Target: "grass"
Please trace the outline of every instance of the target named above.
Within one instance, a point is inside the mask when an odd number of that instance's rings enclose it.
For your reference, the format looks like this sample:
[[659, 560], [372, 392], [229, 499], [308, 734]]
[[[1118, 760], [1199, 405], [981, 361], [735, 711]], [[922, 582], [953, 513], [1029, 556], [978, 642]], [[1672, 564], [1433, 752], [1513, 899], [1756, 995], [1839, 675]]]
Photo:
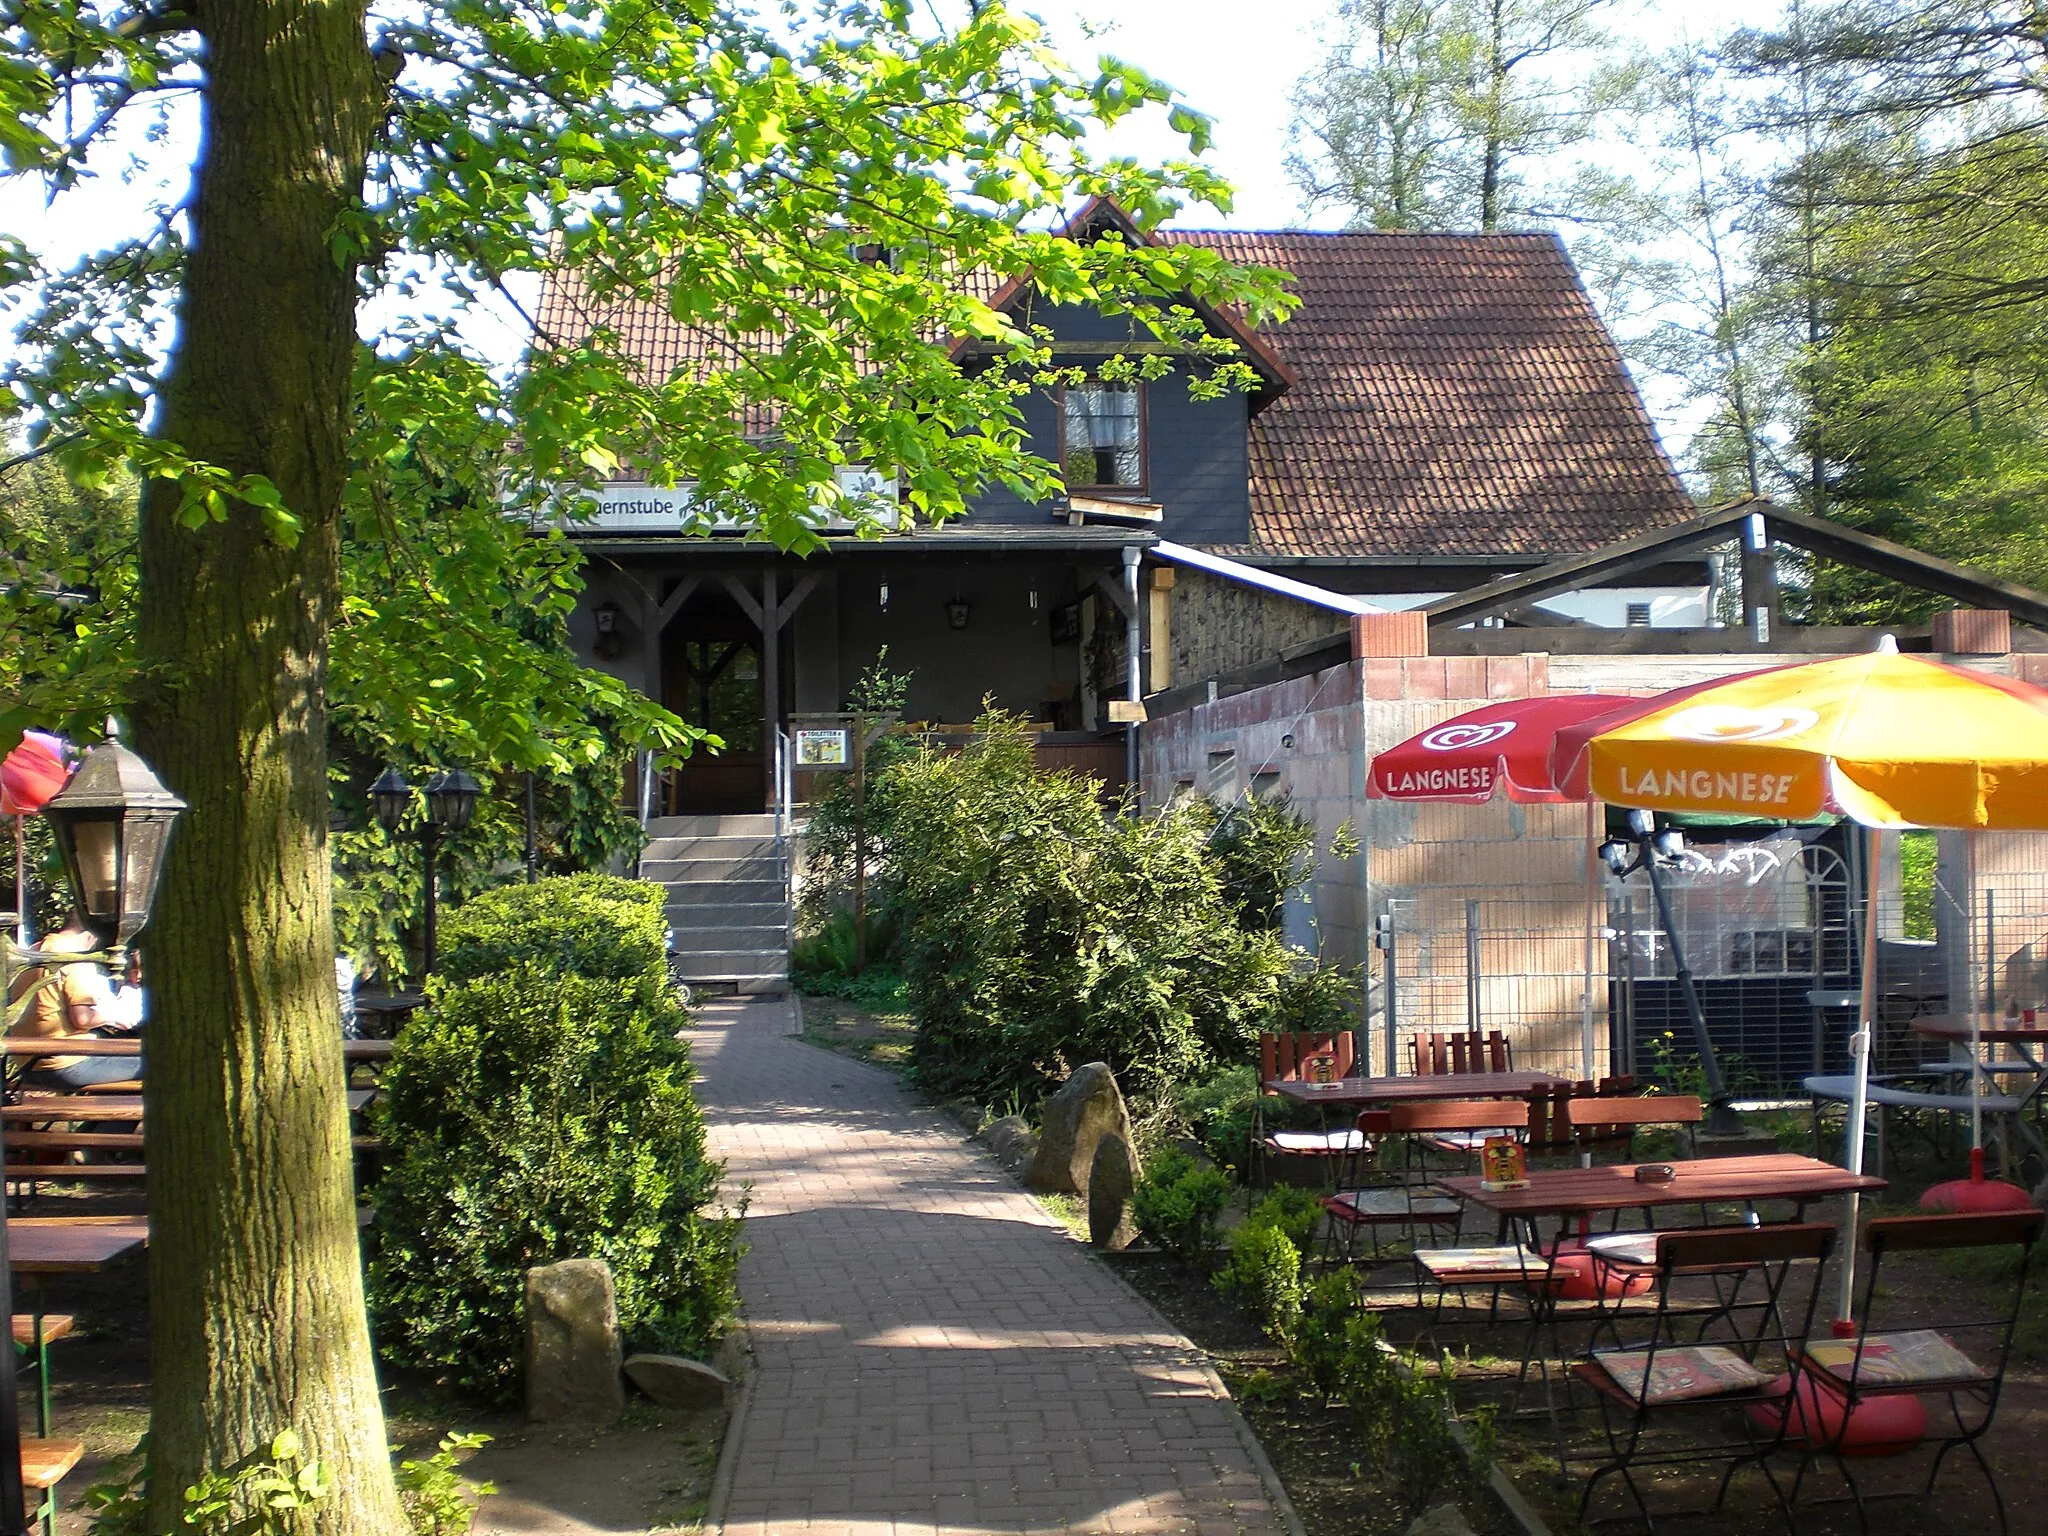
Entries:
[[805, 1027], [801, 1038], [857, 1060], [900, 1072], [908, 1063], [915, 1026], [908, 1015], [867, 1015], [852, 1009], [827, 1013], [821, 1018], [814, 1013], [814, 1004], [805, 1004]]

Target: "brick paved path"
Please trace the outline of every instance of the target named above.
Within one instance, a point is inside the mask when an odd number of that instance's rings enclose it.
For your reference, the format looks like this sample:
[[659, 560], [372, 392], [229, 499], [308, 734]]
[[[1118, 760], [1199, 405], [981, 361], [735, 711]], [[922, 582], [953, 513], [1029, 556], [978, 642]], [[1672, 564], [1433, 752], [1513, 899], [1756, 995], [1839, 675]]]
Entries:
[[791, 1006], [781, 1000], [702, 1008], [691, 1036], [714, 1147], [728, 1162], [728, 1191], [753, 1185], [741, 1288], [755, 1352], [755, 1381], [738, 1440], [723, 1528], [733, 1536], [791, 1532], [921, 1536], [950, 1532], [1169, 1532], [1222, 1536], [1282, 1531], [1249, 1456], [1191, 1347], [1159, 1321], [944, 1120], [914, 1104], [888, 1074], [791, 1039]]

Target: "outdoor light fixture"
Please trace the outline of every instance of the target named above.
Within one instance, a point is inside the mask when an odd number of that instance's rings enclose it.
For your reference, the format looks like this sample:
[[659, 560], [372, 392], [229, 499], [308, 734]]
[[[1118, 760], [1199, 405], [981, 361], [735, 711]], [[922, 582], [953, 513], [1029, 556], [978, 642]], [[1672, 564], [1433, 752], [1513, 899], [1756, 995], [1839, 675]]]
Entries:
[[1655, 831], [1655, 821], [1653, 813], [1645, 809], [1638, 808], [1629, 810], [1627, 817], [1627, 823], [1630, 833], [1639, 839], [1648, 837]]
[[1628, 843], [1618, 839], [1610, 839], [1599, 847], [1599, 857], [1611, 873], [1617, 877], [1623, 877], [1628, 873], [1633, 854], [1633, 847]]
[[[161, 782], [142, 759], [119, 742], [115, 722], [108, 721], [106, 741], [90, 750], [66, 784], [42, 804], [41, 810], [53, 832], [77, 912], [111, 952], [55, 954], [20, 946], [0, 933], [0, 995], [11, 995], [17, 968], [113, 961], [145, 927], [158, 889], [171, 832], [186, 804]], [[0, 1350], [0, 1532], [12, 1536], [32, 1530], [22, 1474], [15, 1349]], [[5, 1222], [0, 1222], [0, 1314], [12, 1314], [13, 1295]]]
[[970, 612], [970, 605], [967, 601], [956, 598], [947, 604], [948, 619], [950, 627], [955, 630], [964, 630], [968, 627]]
[[477, 780], [462, 769], [458, 768], [439, 773], [430, 778], [425, 789], [429, 824], [440, 828], [444, 834], [458, 832], [466, 828], [472, 819], [481, 788]]
[[[435, 772], [423, 788], [427, 814], [416, 831], [424, 853], [423, 959], [425, 972], [432, 974], [437, 964], [438, 856], [442, 840], [464, 830], [471, 822], [482, 789], [477, 780], [461, 768]], [[370, 788], [375, 817], [388, 833], [396, 836], [414, 791], [396, 766], [388, 766]]]
[[388, 766], [369, 789], [375, 818], [388, 834], [396, 834], [411, 800], [413, 790], [395, 766]]
[[608, 600], [594, 606], [591, 611], [595, 632], [594, 653], [602, 659], [615, 659], [624, 652], [625, 636], [622, 626], [623, 611], [617, 603]]
[[1652, 838], [1652, 847], [1657, 855], [1667, 861], [1676, 861], [1684, 850], [1684, 836], [1680, 829], [1673, 827], [1667, 827], [1656, 832]]
[[879, 583], [878, 594], [879, 608], [883, 613], [887, 613], [890, 601], [890, 585], [886, 580]]
[[108, 721], [108, 740], [88, 751], [72, 779], [45, 804], [42, 811], [53, 832], [81, 916], [106, 946], [125, 950], [146, 925], [157, 890], [171, 830], [186, 803], [164, 786], [141, 758], [118, 741], [114, 722]]

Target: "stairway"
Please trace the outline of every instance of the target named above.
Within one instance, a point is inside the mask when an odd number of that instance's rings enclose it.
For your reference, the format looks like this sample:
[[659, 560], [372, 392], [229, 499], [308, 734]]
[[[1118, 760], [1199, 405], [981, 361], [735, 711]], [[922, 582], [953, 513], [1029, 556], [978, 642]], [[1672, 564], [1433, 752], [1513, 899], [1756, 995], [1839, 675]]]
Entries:
[[790, 915], [773, 814], [659, 817], [647, 822], [650, 841], [640, 858], [640, 877], [663, 884], [668, 891], [667, 916], [673, 929], [678, 975], [692, 986], [712, 991], [779, 994], [788, 991], [788, 932]]

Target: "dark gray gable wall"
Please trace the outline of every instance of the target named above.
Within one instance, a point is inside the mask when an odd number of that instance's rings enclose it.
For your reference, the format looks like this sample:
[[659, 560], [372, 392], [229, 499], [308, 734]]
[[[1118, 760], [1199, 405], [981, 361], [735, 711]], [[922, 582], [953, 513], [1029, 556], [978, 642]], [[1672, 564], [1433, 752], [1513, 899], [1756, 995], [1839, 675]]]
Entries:
[[[1178, 371], [1147, 386], [1148, 497], [1163, 506], [1162, 538], [1188, 543], [1241, 545], [1250, 541], [1247, 432], [1248, 400], [1235, 391], [1209, 402], [1190, 399], [1185, 373]], [[1038, 308], [1030, 318], [1049, 327], [1057, 339], [1115, 342], [1130, 339], [1127, 323], [1080, 307]], [[975, 500], [971, 523], [1040, 524], [1053, 519], [1051, 504], [1029, 505], [1005, 488], [996, 487]], [[1056, 399], [1049, 393], [1038, 393], [1021, 403], [1033, 453], [1056, 462], [1059, 442]], [[1057, 355], [1060, 366], [1088, 367], [1102, 359], [1100, 353]]]

